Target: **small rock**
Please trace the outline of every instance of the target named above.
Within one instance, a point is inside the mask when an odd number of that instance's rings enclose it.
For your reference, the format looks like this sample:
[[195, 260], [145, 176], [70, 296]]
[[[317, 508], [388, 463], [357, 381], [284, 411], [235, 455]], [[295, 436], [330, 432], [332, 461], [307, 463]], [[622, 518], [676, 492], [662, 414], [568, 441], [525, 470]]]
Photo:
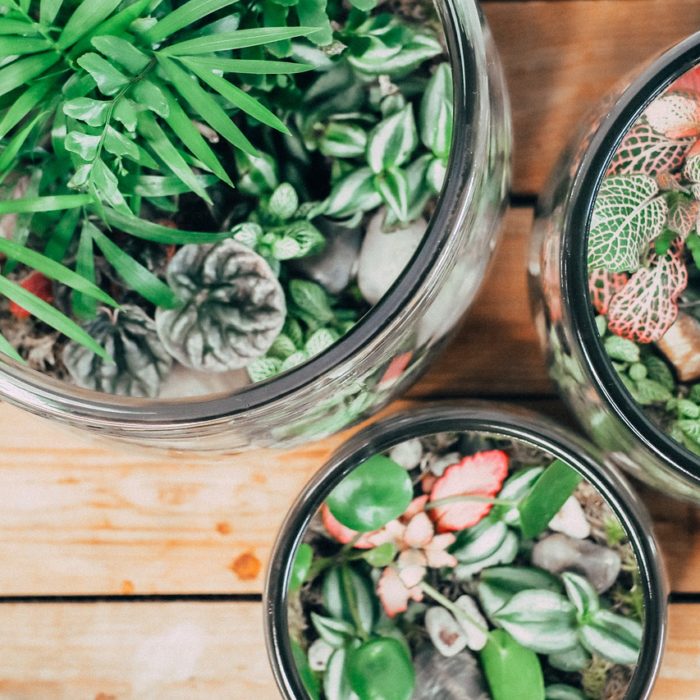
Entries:
[[560, 510], [549, 523], [549, 529], [562, 533], [576, 539], [585, 539], [589, 537], [591, 533], [591, 527], [585, 515], [581, 505], [575, 496], [570, 496]]
[[322, 639], [319, 638], [310, 645], [308, 652], [308, 659], [311, 670], [317, 672], [322, 672], [326, 670], [330, 658], [334, 652], [336, 650]]
[[430, 470], [432, 474], [438, 477], [442, 476], [447, 468], [460, 462], [462, 458], [460, 453], [456, 452], [452, 452], [434, 459], [430, 464]]
[[404, 442], [397, 445], [390, 451], [389, 456], [392, 460], [407, 470], [411, 470], [415, 468], [420, 464], [423, 454], [423, 449], [420, 440], [416, 438]]
[[216, 374], [196, 371], [185, 367], [177, 363], [173, 368], [169, 375], [162, 385], [159, 397], [161, 399], [180, 399], [207, 396], [209, 395], [234, 392], [251, 383], [246, 370], [235, 370]]
[[485, 647], [488, 640], [488, 625], [486, 621], [473, 598], [468, 595], [463, 595], [455, 601], [456, 606], [460, 608], [465, 613], [469, 621], [457, 618], [467, 637], [467, 644], [468, 648], [474, 651], [479, 651]]
[[477, 661], [471, 653], [464, 651], [450, 658], [444, 657], [433, 648], [427, 646], [418, 653], [414, 659], [414, 666], [416, 674], [416, 682], [412, 700], [489, 700], [489, 695], [487, 691], [482, 673]]
[[347, 228], [334, 223], [326, 219], [321, 218], [313, 222], [326, 238], [326, 244], [322, 252], [317, 255], [300, 259], [293, 264], [295, 268], [320, 285], [331, 294], [338, 294], [346, 289], [356, 275], [362, 242], [362, 230], [358, 228]]
[[533, 549], [532, 558], [533, 564], [552, 573], [558, 574], [568, 570], [584, 576], [599, 593], [605, 592], [614, 584], [618, 577], [621, 569], [621, 560], [618, 553], [608, 548], [595, 544], [588, 540], [577, 540], [562, 534], [555, 534], [538, 541]]
[[453, 615], [443, 607], [435, 606], [428, 609], [425, 616], [425, 627], [435, 647], [443, 656], [448, 657], [454, 656], [467, 647], [468, 639], [464, 630]]
[[675, 368], [681, 381], [690, 382], [700, 379], [700, 322], [687, 314], [681, 313], [676, 321], [657, 344], [659, 348]]
[[427, 228], [427, 221], [421, 219], [398, 231], [386, 232], [382, 229], [386, 211], [382, 209], [373, 217], [369, 223], [360, 254], [358, 277], [360, 291], [367, 302], [374, 305], [381, 299], [403, 272], [421, 243]]

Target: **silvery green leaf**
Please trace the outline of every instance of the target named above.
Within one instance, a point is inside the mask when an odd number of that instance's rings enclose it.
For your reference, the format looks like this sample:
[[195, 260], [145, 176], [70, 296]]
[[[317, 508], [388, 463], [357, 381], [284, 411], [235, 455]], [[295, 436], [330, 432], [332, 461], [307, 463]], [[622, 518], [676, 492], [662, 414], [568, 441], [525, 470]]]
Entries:
[[[452, 141], [453, 121], [453, 82], [451, 69], [448, 63], [442, 63], [437, 68], [427, 87], [421, 103], [420, 120], [420, 131], [421, 139], [426, 147], [440, 160], [445, 161], [449, 155]], [[441, 190], [441, 186], [437, 190]]]
[[643, 378], [636, 381], [634, 394], [635, 398], [641, 405], [646, 406], [665, 403], [672, 398], [672, 393], [664, 386], [653, 379]]
[[[535, 468], [519, 469], [506, 480], [498, 498], [511, 501], [520, 501], [530, 490], [536, 481], [545, 469], [541, 467], [533, 467]], [[494, 516], [498, 515], [509, 525], [514, 526], [520, 522], [520, 514], [517, 507], [510, 507], [497, 505], [492, 511]]]
[[492, 615], [493, 621], [502, 627], [522, 645], [538, 653], [547, 654], [559, 652], [574, 648], [578, 644], [576, 628], [575, 608], [563, 595], [547, 590], [526, 590], [516, 594], [499, 610]]
[[298, 308], [318, 321], [324, 324], [334, 320], [334, 313], [330, 305], [330, 301], [328, 296], [324, 289], [319, 285], [313, 282], [306, 280], [295, 279], [290, 281], [288, 289], [291, 297], [294, 303]]
[[562, 588], [560, 581], [552, 574], [536, 567], [512, 566], [501, 566], [499, 567], [492, 567], [482, 571], [478, 587], [478, 595], [483, 608], [490, 617], [507, 603], [515, 594], [525, 590], [548, 590], [561, 594]]
[[380, 206], [382, 202], [382, 196], [375, 190], [372, 171], [368, 168], [361, 168], [352, 172], [337, 183], [333, 188], [326, 202], [325, 214], [330, 217], [343, 218], [362, 212], [370, 211]]
[[491, 557], [503, 544], [508, 534], [508, 528], [503, 522], [485, 518], [478, 524], [459, 533], [456, 542], [451, 549], [451, 553], [462, 563], [471, 563]]
[[389, 46], [380, 38], [376, 36], [368, 36], [366, 39], [366, 47], [361, 55], [348, 55], [348, 61], [355, 69], [361, 73], [369, 75], [378, 75], [383, 74], [382, 68], [401, 51], [401, 46]]
[[95, 159], [101, 139], [99, 135], [91, 135], [76, 131], [71, 131], [66, 136], [64, 143], [66, 150], [77, 154], [85, 161], [91, 162]]
[[640, 652], [643, 634], [643, 629], [641, 624], [635, 620], [604, 610], [599, 610], [595, 615], [592, 621], [580, 628], [580, 638], [582, 643], [590, 652], [598, 655], [611, 662], [626, 665], [632, 665], [636, 663]]
[[[432, 160], [431, 154], [424, 154], [408, 166], [405, 170], [408, 182], [409, 192], [409, 208], [407, 216], [407, 221], [414, 221], [420, 218], [423, 214], [427, 204], [433, 194], [427, 182], [426, 177], [427, 170]], [[398, 223], [398, 219], [391, 210], [387, 212], [387, 218], [386, 223], [388, 227], [392, 227]]]
[[365, 153], [368, 139], [366, 131], [359, 126], [346, 122], [330, 122], [319, 142], [319, 149], [326, 157], [341, 158], [353, 158], [360, 157]]
[[278, 167], [276, 161], [268, 154], [260, 152], [256, 157], [237, 149], [235, 155], [239, 176], [237, 183], [238, 189], [245, 194], [259, 197], [272, 191], [279, 185]]
[[244, 222], [233, 227], [231, 231], [233, 238], [243, 244], [252, 249], [255, 249], [263, 235], [263, 231], [259, 224], [252, 222]]
[[591, 661], [591, 656], [580, 643], [575, 647], [567, 651], [548, 655], [548, 663], [555, 668], [567, 672], [575, 672], [580, 671], [588, 667]]
[[597, 612], [600, 608], [599, 596], [594, 588], [587, 579], [577, 574], [570, 572], [564, 572], [562, 575], [566, 593], [570, 601], [575, 607], [580, 618], [584, 617]]
[[299, 349], [288, 335], [281, 333], [275, 340], [267, 354], [268, 357], [274, 357], [283, 360], [295, 353]]
[[409, 158], [417, 146], [418, 138], [412, 105], [408, 104], [403, 110], [385, 119], [374, 128], [368, 137], [367, 150], [367, 161], [373, 172], [380, 173], [394, 167], [402, 166]]
[[439, 194], [442, 190], [445, 180], [447, 172], [447, 167], [445, 162], [436, 158], [430, 164], [426, 173], [426, 180], [435, 194]]
[[274, 217], [283, 221], [289, 220], [293, 217], [299, 206], [299, 198], [296, 191], [292, 185], [288, 183], [281, 183], [274, 191], [269, 201], [268, 205], [269, 213]]
[[263, 357], [252, 361], [247, 367], [246, 370], [252, 382], [256, 383], [264, 381], [277, 376], [281, 370], [282, 361], [278, 359], [269, 357]]
[[626, 363], [637, 363], [640, 359], [640, 349], [638, 345], [632, 341], [616, 335], [612, 335], [605, 339], [604, 344], [607, 355], [610, 359]]
[[[332, 617], [346, 621], [352, 624], [359, 623], [366, 634], [370, 634], [377, 619], [377, 608], [376, 595], [370, 581], [351, 566], [346, 564], [340, 567], [334, 567], [328, 570], [323, 580], [322, 591], [324, 605]], [[355, 615], [351, 609], [351, 605], [354, 609]]]
[[329, 660], [323, 680], [323, 689], [325, 697], [329, 700], [361, 700], [352, 690], [345, 670], [347, 657], [347, 649], [337, 649]]
[[519, 547], [519, 541], [517, 536], [511, 531], [509, 531], [500, 547], [490, 556], [474, 562], [466, 563], [460, 563], [455, 569], [455, 576], [460, 580], [466, 580], [471, 579], [474, 575], [487, 568], [503, 564], [509, 564], [514, 560], [517, 555]]
[[407, 223], [409, 212], [409, 186], [408, 179], [405, 173], [398, 168], [391, 168], [380, 174], [375, 177], [375, 187], [394, 216], [402, 223]]
[[64, 114], [77, 120], [82, 121], [93, 127], [99, 127], [105, 124], [111, 104], [109, 101], [105, 101], [97, 100], [85, 97], [80, 97], [68, 101], [64, 103], [62, 109]]
[[417, 34], [413, 39], [397, 51], [390, 51], [387, 47], [383, 52], [375, 48], [359, 57], [349, 57], [349, 62], [361, 73], [371, 76], [386, 74], [392, 77], [403, 77], [425, 61], [444, 52], [440, 43], [434, 36], [426, 34]]
[[587, 696], [580, 690], [569, 685], [563, 684], [555, 684], [545, 687], [545, 700], [587, 700]]
[[330, 329], [321, 328], [312, 334], [305, 344], [304, 349], [308, 357], [314, 357], [327, 349], [335, 343], [339, 338], [338, 334], [334, 331]]
[[349, 640], [356, 636], [356, 632], [353, 625], [343, 620], [326, 617], [311, 611], [311, 620], [314, 628], [322, 639], [335, 648], [341, 648], [345, 646]]
[[297, 351], [285, 359], [282, 363], [280, 367], [280, 373], [288, 371], [308, 361], [309, 357], [304, 351]]
[[588, 264], [593, 269], [605, 269], [612, 272], [635, 272], [640, 266], [641, 257], [650, 243], [662, 233], [666, 220], [668, 206], [664, 198], [659, 195], [659, 186], [654, 178], [642, 174], [609, 176], [605, 178], [598, 193], [592, 218], [588, 244]]

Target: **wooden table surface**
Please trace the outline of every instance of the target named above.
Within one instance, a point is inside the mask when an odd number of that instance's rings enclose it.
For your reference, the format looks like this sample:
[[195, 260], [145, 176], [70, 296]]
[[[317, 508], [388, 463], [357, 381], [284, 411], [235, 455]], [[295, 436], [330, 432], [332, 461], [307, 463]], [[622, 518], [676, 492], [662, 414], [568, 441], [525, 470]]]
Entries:
[[[222, 459], [146, 454], [108, 446], [0, 404], [0, 494], [0, 699], [114, 700], [127, 698], [268, 700], [279, 697], [267, 665], [262, 632], [261, 590], [271, 545], [283, 516], [300, 489], [343, 436], [287, 454], [269, 452]], [[525, 256], [534, 199], [581, 114], [631, 69], [700, 26], [700, 0], [489, 0], [483, 2], [505, 65], [512, 95], [516, 144], [513, 206], [506, 220], [504, 240], [487, 283], [459, 338], [406, 399], [414, 402], [451, 397], [494, 397], [535, 407], [569, 421], [546, 376], [530, 320], [525, 283]], [[667, 562], [673, 592], [670, 639], [654, 700], [697, 700], [700, 695], [700, 516], [696, 509], [644, 489]]]

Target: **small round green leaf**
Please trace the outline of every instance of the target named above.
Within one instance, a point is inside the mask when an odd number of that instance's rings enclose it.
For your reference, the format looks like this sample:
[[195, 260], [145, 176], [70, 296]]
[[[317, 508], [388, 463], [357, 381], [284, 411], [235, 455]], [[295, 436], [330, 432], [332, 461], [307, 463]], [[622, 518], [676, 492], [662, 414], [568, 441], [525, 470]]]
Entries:
[[403, 645], [394, 638], [381, 638], [369, 641], [350, 653], [347, 665], [347, 672], [351, 687], [361, 700], [411, 700], [415, 683], [415, 674], [412, 663]]
[[410, 476], [402, 467], [392, 460], [382, 455], [375, 455], [355, 468], [334, 490], [330, 495], [327, 502], [333, 516], [345, 526], [359, 532], [370, 532], [382, 527], [405, 512], [413, 497], [413, 487]]
[[563, 684], [555, 684], [553, 685], [547, 686], [545, 693], [546, 700], [586, 700], [586, 695], [580, 690], [569, 685]]
[[368, 562], [372, 567], [381, 568], [388, 566], [394, 559], [397, 551], [393, 542], [387, 542], [383, 544], [366, 551], [363, 555], [363, 559]]
[[289, 585], [289, 592], [295, 592], [302, 586], [310, 569], [313, 557], [313, 549], [308, 543], [302, 543], [299, 547], [296, 553], [291, 573]]

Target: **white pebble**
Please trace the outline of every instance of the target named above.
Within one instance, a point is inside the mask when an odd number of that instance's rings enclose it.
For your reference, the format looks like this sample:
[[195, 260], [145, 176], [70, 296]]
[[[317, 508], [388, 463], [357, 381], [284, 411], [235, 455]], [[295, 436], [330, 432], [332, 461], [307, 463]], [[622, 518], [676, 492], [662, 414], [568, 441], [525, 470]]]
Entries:
[[560, 510], [549, 523], [549, 528], [554, 531], [562, 533], [576, 539], [585, 539], [591, 535], [591, 527], [586, 517], [581, 505], [575, 496], [570, 496]]
[[466, 613], [466, 618], [457, 618], [467, 637], [467, 644], [468, 648], [474, 651], [479, 651], [486, 646], [488, 639], [488, 625], [485, 619], [481, 613], [475, 601], [469, 595], [463, 595], [455, 601], [457, 606]]
[[336, 650], [322, 639], [319, 638], [312, 643], [308, 651], [308, 659], [311, 670], [317, 672], [322, 672], [326, 670], [330, 658], [334, 652]]
[[419, 439], [411, 439], [399, 444], [392, 448], [389, 454], [389, 458], [407, 470], [411, 470], [415, 468], [420, 464], [423, 454], [423, 450], [422, 445]]
[[468, 640], [464, 630], [455, 617], [446, 609], [442, 607], [436, 606], [428, 609], [425, 616], [425, 627], [436, 649], [445, 657], [451, 657], [456, 655], [466, 647]]

